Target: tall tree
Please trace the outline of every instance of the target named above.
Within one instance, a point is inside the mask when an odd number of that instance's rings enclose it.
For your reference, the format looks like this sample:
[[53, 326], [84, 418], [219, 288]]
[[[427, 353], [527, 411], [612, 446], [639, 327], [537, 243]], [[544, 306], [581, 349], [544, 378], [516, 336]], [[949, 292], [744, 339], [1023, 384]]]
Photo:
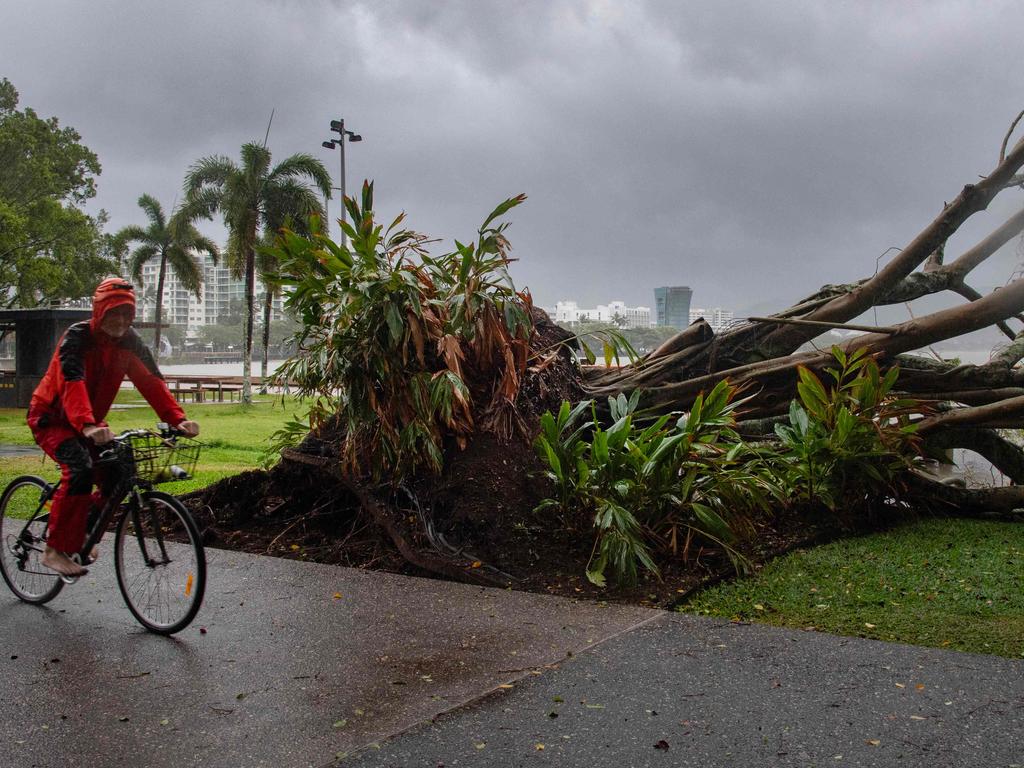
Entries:
[[201, 298], [203, 272], [194, 252], [209, 254], [216, 262], [219, 257], [219, 250], [216, 244], [201, 234], [183, 214], [181, 208], [168, 220], [159, 202], [152, 196], [145, 194], [138, 199], [138, 204], [146, 214], [150, 222], [146, 228], [135, 225], [126, 226], [114, 236], [119, 249], [132, 243], [140, 243], [129, 257], [129, 270], [135, 281], [141, 283], [143, 266], [152, 259], [159, 259], [159, 270], [156, 291], [154, 354], [158, 359], [160, 351], [163, 298], [166, 275], [168, 266], [187, 290]]
[[330, 197], [331, 179], [323, 164], [308, 154], [294, 154], [271, 169], [272, 152], [263, 144], [250, 142], [242, 145], [240, 165], [225, 156], [206, 156], [190, 167], [185, 181], [186, 203], [183, 209], [191, 219], [202, 217], [211, 218], [219, 211], [229, 231], [226, 255], [233, 272], [245, 279], [245, 314], [243, 352], [243, 401], [251, 404], [251, 376], [256, 268], [256, 248], [261, 236], [271, 236], [288, 217], [302, 223], [312, 214], [324, 215], [321, 197]]
[[0, 78], [0, 305], [32, 307], [46, 301], [89, 295], [97, 280], [114, 269], [110, 239], [101, 234], [106, 215], [101, 211], [97, 216], [88, 216], [80, 207], [95, 195], [95, 178], [102, 171], [96, 155], [80, 142], [81, 137], [73, 128], [60, 126], [56, 117], [42, 119], [30, 108], [18, 110], [19, 94], [10, 81]]

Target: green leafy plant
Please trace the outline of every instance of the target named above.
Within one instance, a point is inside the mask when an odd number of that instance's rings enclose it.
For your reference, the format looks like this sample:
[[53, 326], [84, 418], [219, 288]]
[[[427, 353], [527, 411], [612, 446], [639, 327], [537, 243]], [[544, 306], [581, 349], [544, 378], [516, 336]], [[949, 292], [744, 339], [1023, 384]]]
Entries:
[[538, 357], [556, 347], [567, 346], [571, 348], [578, 346], [588, 364], [595, 365], [598, 359], [590, 344], [601, 343], [602, 356], [605, 367], [610, 367], [623, 357], [627, 358], [631, 364], [638, 364], [641, 357], [622, 330], [614, 327], [599, 327], [589, 328], [559, 341], [550, 347], [537, 351], [534, 356]]
[[[554, 485], [558, 492], [558, 498], [547, 498], [534, 511], [554, 509], [567, 513], [573, 509], [577, 488], [586, 483], [589, 473], [589, 466], [584, 457], [590, 444], [584, 439], [595, 424], [592, 420], [580, 421], [591, 410], [592, 401], [586, 400], [571, 408], [569, 401], [563, 401], [557, 414], [546, 412], [540, 416], [540, 433], [535, 441], [535, 445], [545, 463], [545, 475]], [[572, 524], [569, 516], [563, 516], [563, 523], [568, 526]]]
[[338, 244], [321, 231], [314, 217], [309, 237], [284, 229], [269, 252], [281, 267], [275, 281], [285, 288], [286, 304], [303, 323], [295, 339], [299, 352], [278, 369], [277, 380], [297, 384], [300, 396], [313, 399], [308, 416], [314, 430], [336, 417], [342, 431], [342, 463], [351, 474], [396, 482], [418, 469], [441, 470], [446, 440], [464, 446], [469, 435], [479, 428], [507, 436], [521, 426], [515, 404], [527, 361], [529, 339], [533, 331], [530, 294], [516, 291], [507, 272], [509, 244], [497, 219], [525, 200], [523, 195], [505, 200], [487, 217], [472, 243], [455, 242], [455, 250], [435, 257], [427, 252], [427, 236], [402, 228], [404, 213], [385, 227], [374, 220], [372, 183], [364, 183], [360, 201], [346, 197], [348, 244]]
[[915, 400], [899, 397], [892, 392], [900, 371], [894, 366], [883, 376], [876, 361], [862, 349], [848, 354], [833, 346], [832, 353], [838, 365], [825, 370], [832, 382], [828, 386], [808, 368], [799, 368], [798, 399], [791, 402], [788, 425], [776, 425], [776, 433], [782, 444], [781, 465], [786, 482], [798, 503], [846, 514], [861, 512], [884, 498], [899, 497], [901, 476], [920, 452], [920, 443], [915, 434], [916, 426], [909, 421], [910, 414], [922, 413], [922, 406]]
[[[735, 390], [723, 380], [709, 394], [699, 396], [688, 414], [666, 414], [652, 421], [637, 418], [638, 390], [628, 400], [623, 394], [609, 399], [610, 425], [605, 429], [598, 421], [593, 402], [587, 401], [572, 409], [564, 402], [558, 414], [545, 414], [535, 445], [557, 494], [538, 505], [537, 511], [557, 509], [564, 520], [591, 519], [596, 537], [586, 576], [602, 587], [609, 571], [617, 582], [636, 583], [641, 567], [657, 576], [656, 556], [689, 558], [694, 552], [709, 544], [725, 552], [741, 571], [747, 562], [735, 545], [750, 532], [750, 513], [768, 504], [778, 491], [769, 474], [769, 464], [735, 433]], [[590, 421], [582, 421], [587, 406], [591, 413]]]

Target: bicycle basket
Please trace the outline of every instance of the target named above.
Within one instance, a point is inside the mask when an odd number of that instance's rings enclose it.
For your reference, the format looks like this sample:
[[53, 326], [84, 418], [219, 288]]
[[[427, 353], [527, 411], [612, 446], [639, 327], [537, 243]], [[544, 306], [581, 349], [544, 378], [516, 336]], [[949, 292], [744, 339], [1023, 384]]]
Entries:
[[140, 479], [155, 484], [184, 479], [193, 475], [197, 464], [202, 445], [199, 441], [187, 437], [165, 438], [157, 434], [150, 433], [131, 437], [131, 444], [136, 476]]

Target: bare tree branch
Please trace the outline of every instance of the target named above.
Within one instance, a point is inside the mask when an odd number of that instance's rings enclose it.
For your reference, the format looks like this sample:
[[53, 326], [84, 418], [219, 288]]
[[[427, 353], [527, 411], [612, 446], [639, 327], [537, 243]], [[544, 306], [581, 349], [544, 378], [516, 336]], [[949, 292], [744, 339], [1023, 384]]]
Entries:
[[[807, 320], [847, 322], [875, 305], [878, 299], [907, 277], [917, 267], [973, 214], [985, 208], [1024, 163], [1024, 142], [1018, 142], [1014, 149], [991, 174], [975, 185], [967, 185], [952, 203], [946, 206], [940, 215], [874, 277], [806, 316]], [[764, 341], [767, 347], [777, 354], [796, 349], [801, 344], [813, 338], [813, 332], [795, 327], [785, 327], [772, 332]]]
[[1002, 162], [1005, 158], [1005, 152], [1010, 138], [1019, 122], [1024, 116], [1024, 110], [1022, 110], [1012, 122], [1004, 138], [1000, 148], [999, 161]]

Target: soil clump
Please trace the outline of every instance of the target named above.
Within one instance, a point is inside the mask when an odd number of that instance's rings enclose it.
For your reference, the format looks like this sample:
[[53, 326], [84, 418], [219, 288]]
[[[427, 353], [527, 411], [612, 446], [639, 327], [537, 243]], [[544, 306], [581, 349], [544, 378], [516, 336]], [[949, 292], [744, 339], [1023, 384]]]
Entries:
[[[477, 432], [463, 451], [453, 444], [446, 447], [445, 469], [440, 476], [422, 475], [386, 493], [382, 500], [390, 515], [385, 531], [338, 473], [337, 458], [341, 434], [335, 423], [310, 434], [272, 469], [248, 471], [182, 497], [199, 522], [206, 544], [254, 553], [437, 578], [438, 572], [412, 564], [389, 532], [399, 529], [414, 549], [462, 562], [463, 571], [443, 575], [468, 582], [501, 584], [525, 591], [669, 607], [701, 586], [735, 575], [735, 568], [720, 550], [695, 548], [683, 556], [660, 561], [661, 579], [643, 573], [638, 585], [597, 588], [585, 576], [594, 541], [592, 520], [564, 520], [553, 511], [533, 512], [549, 490], [532, 443], [541, 413], [583, 399], [575, 358], [564, 350], [528, 371], [517, 400], [517, 412], [529, 433], [502, 440], [492, 433]], [[747, 552], [755, 566], [817, 534], [803, 521], [780, 514], [755, 522], [754, 550]], [[554, 349], [569, 336], [545, 317], [536, 317], [538, 335], [534, 349]]]

